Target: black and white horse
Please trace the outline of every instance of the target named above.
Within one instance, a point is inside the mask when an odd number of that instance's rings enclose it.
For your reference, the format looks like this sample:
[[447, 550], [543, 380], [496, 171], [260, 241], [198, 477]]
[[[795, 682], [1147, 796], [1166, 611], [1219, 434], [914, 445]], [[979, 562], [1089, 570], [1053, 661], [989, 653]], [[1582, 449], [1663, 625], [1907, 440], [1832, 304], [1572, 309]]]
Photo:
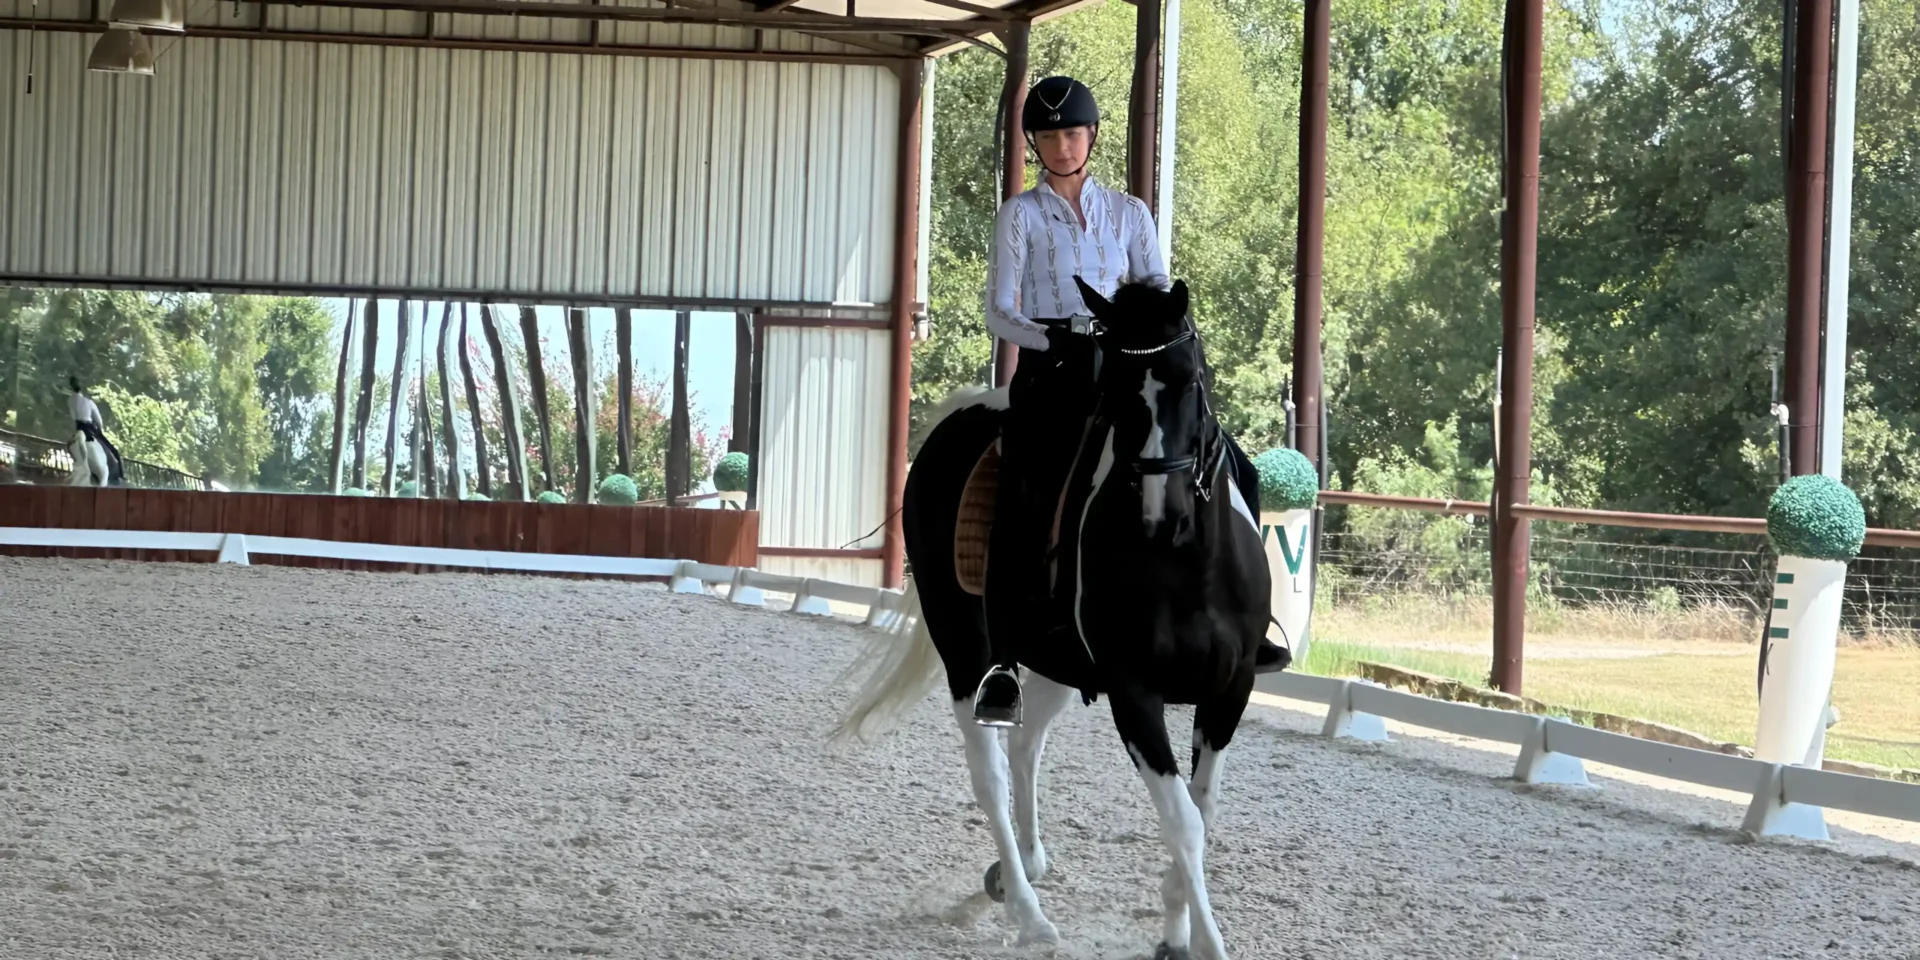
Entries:
[[[990, 824], [1000, 859], [987, 873], [988, 891], [1001, 898], [1023, 944], [1058, 941], [1031, 885], [1048, 870], [1037, 815], [1038, 768], [1049, 726], [1077, 696], [1106, 696], [1121, 738], [1152, 799], [1173, 862], [1162, 883], [1163, 938], [1155, 957], [1226, 957], [1207, 894], [1202, 858], [1221, 778], [1221, 760], [1249, 700], [1269, 612], [1270, 578], [1252, 505], [1235, 481], [1226, 435], [1212, 413], [1201, 343], [1188, 315], [1187, 289], [1177, 282], [1169, 293], [1131, 284], [1107, 301], [1082, 284], [1083, 297], [1096, 319], [1101, 358], [1096, 401], [1061, 511], [1057, 581], [1071, 595], [1068, 629], [1036, 629], [1014, 643], [1026, 669], [1023, 723], [1008, 730], [1009, 765], [994, 730], [974, 723], [971, 698], [990, 664], [985, 604], [958, 581], [954, 542], [963, 489], [1006, 416], [1005, 391], [975, 392], [949, 404], [920, 446], [907, 480], [903, 525], [914, 574], [905, 615], [871, 653], [872, 673], [835, 735], [840, 738], [875, 736], [897, 723], [929, 693], [943, 664], [978, 803]], [[1163, 715], [1167, 704], [1195, 704], [1191, 781], [1182, 779]]]

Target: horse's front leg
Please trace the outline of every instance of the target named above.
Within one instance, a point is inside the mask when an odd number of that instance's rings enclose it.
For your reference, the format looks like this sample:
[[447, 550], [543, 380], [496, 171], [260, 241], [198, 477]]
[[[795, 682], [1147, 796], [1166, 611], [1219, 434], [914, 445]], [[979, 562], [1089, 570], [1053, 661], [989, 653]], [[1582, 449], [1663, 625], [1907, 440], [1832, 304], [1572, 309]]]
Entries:
[[1020, 846], [1016, 839], [1009, 811], [1009, 790], [1007, 761], [995, 729], [981, 726], [974, 721], [972, 696], [955, 699], [953, 709], [963, 736], [976, 803], [988, 822], [1000, 859], [999, 881], [1003, 891], [1006, 913], [1018, 930], [1020, 944], [1058, 943], [1058, 929], [1044, 916], [1028, 877]]
[[[1254, 678], [1248, 670], [1241, 681], [1220, 698], [1201, 704], [1196, 711], [1193, 734], [1192, 777], [1188, 785], [1189, 795], [1202, 820], [1203, 845], [1211, 839], [1214, 829], [1225, 750], [1233, 738], [1249, 700]], [[1183, 898], [1181, 903], [1194, 927], [1213, 924], [1211, 915], [1204, 915], [1200, 903]], [[1163, 885], [1163, 901], [1168, 901], [1167, 887]], [[1169, 900], [1168, 909], [1174, 909]]]
[[91, 479], [90, 463], [87, 454], [87, 442], [83, 439], [70, 445], [69, 450], [73, 463], [69, 484], [75, 486], [90, 485]]
[[1190, 945], [1193, 956], [1226, 960], [1224, 942], [1212, 916], [1204, 878], [1205, 825], [1200, 809], [1179, 773], [1165, 725], [1164, 704], [1157, 696], [1116, 692], [1109, 697], [1117, 727], [1154, 804], [1160, 822], [1162, 838], [1173, 860], [1163, 883], [1163, 938], [1155, 954], [1156, 960], [1188, 957]]
[[1014, 817], [1022, 852], [1025, 873], [1029, 881], [1038, 881], [1048, 871], [1048, 860], [1039, 832], [1037, 801], [1039, 768], [1050, 726], [1071, 703], [1077, 691], [1029, 671], [1024, 687], [1023, 725], [1008, 730], [1008, 744], [1011, 763]]

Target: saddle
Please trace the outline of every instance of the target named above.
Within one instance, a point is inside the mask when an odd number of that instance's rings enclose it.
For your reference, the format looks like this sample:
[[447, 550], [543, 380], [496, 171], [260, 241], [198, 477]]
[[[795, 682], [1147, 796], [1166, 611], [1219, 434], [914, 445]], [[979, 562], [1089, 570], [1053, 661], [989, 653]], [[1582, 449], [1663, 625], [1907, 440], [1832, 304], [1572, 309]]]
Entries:
[[998, 487], [1000, 446], [997, 440], [987, 447], [975, 464], [963, 489], [954, 538], [954, 557], [956, 577], [963, 591], [975, 596], [984, 596], [989, 539], [995, 510]]
[[[975, 596], [984, 596], [991, 530], [995, 514], [1000, 474], [1000, 440], [988, 446], [976, 462], [963, 488], [954, 537], [954, 558], [956, 578], [963, 591]], [[1063, 523], [1081, 459], [1077, 452], [1066, 474], [1061, 477], [1046, 541], [1049, 581], [1058, 576], [1057, 555], [1062, 543]]]

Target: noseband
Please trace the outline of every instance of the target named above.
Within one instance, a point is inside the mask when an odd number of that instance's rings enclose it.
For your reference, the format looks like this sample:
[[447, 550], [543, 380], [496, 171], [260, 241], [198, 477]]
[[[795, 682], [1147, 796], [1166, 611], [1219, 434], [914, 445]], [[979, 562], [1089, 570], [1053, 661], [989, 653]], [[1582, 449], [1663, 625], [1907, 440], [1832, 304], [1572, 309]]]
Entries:
[[[1123, 458], [1136, 477], [1172, 474], [1192, 470], [1194, 493], [1204, 501], [1210, 501], [1214, 479], [1225, 450], [1223, 432], [1216, 420], [1211, 431], [1203, 433], [1197, 453], [1179, 457], [1133, 457]], [[1192, 343], [1195, 354], [1196, 367], [1204, 367], [1197, 329], [1190, 325], [1181, 334], [1159, 345], [1143, 348], [1115, 348], [1118, 353], [1129, 356], [1154, 356], [1179, 345]], [[1213, 420], [1207, 392], [1202, 384], [1201, 393], [1203, 420]], [[1105, 333], [1104, 326], [1096, 325], [1094, 332]]]

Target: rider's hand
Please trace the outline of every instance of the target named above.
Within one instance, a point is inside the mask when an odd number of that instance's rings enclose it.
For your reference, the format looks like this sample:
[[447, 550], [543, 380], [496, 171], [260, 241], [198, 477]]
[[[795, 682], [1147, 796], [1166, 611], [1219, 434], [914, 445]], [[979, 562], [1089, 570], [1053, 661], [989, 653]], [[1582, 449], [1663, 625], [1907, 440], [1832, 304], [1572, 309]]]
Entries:
[[1048, 341], [1048, 353], [1063, 358], [1091, 350], [1093, 344], [1090, 336], [1063, 328], [1048, 327], [1044, 330]]

